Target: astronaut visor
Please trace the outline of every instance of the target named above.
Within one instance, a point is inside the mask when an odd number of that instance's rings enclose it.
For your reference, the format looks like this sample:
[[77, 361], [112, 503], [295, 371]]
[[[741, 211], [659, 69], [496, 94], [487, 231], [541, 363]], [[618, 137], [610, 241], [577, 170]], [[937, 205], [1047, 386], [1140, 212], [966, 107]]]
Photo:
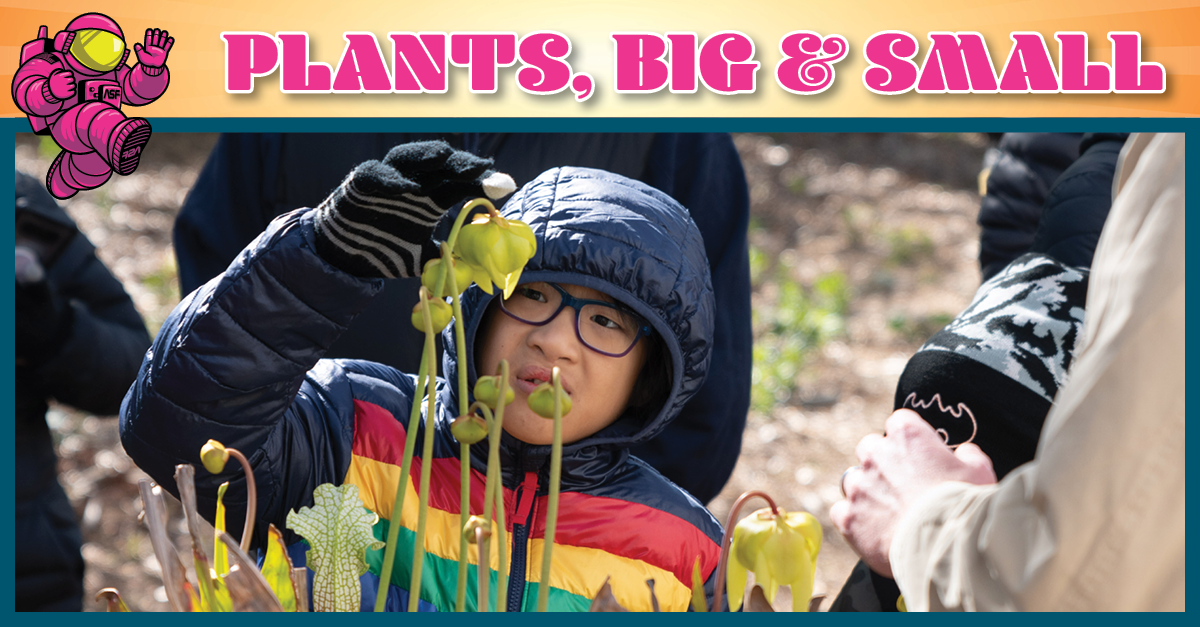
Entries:
[[86, 67], [95, 71], [104, 72], [114, 70], [122, 59], [125, 49], [125, 43], [119, 36], [102, 30], [94, 29], [87, 29], [78, 31], [70, 48], [71, 55]]

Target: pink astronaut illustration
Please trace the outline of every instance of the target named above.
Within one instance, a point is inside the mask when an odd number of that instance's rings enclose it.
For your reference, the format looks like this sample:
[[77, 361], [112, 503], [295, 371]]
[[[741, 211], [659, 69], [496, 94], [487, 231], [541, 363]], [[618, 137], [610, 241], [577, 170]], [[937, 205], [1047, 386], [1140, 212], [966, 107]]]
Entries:
[[151, 125], [145, 118], [124, 116], [121, 105], [142, 106], [154, 101], [166, 91], [169, 81], [166, 59], [174, 41], [165, 30], [146, 29], [144, 43], [133, 44], [137, 62], [132, 68], [124, 64], [129, 55], [121, 29], [115, 21], [103, 14], [87, 13], [77, 17], [51, 39], [45, 26], [40, 27], [38, 38], [22, 46], [20, 66], [13, 77], [12, 90], [14, 102], [27, 115], [35, 133], [52, 136], [62, 150], [49, 168], [46, 184], [52, 195], [60, 199], [70, 198], [78, 191], [96, 188], [106, 182], [113, 172], [127, 176], [136, 170], [141, 154], [151, 135]]

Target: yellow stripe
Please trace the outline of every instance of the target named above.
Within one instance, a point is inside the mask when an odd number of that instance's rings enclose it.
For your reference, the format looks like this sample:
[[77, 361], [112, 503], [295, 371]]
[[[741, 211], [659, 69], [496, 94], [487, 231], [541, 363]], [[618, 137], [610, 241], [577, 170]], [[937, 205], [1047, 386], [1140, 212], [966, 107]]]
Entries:
[[[595, 598], [607, 576], [615, 598], [630, 611], [652, 611], [649, 591], [644, 581], [652, 578], [655, 582], [655, 593], [663, 611], [687, 611], [691, 597], [690, 587], [684, 585], [670, 572], [647, 563], [611, 554], [599, 549], [556, 544], [552, 555], [551, 586], [590, 599]], [[530, 542], [529, 556], [526, 576], [531, 581], [540, 581], [544, 540], [536, 538]]]
[[[366, 507], [383, 518], [390, 519], [395, 498], [396, 487], [400, 479], [400, 467], [354, 454], [345, 482], [359, 486], [361, 496]], [[440, 557], [454, 561], [459, 559], [459, 538], [461, 534], [460, 515], [429, 506], [426, 517], [425, 551]], [[409, 488], [406, 489], [401, 519], [402, 526], [415, 532], [418, 520], [419, 500], [414, 486], [419, 477], [409, 476]], [[499, 551], [495, 543], [490, 543], [490, 566], [494, 571], [499, 569]], [[468, 545], [468, 564], [478, 564], [477, 552], [472, 545]], [[493, 520], [492, 528], [493, 537], [497, 537], [498, 527]], [[511, 554], [511, 536], [508, 540]]]
[[[396, 489], [400, 481], [401, 469], [397, 466], [359, 456], [354, 454], [344, 482], [359, 486], [360, 495], [366, 507], [383, 518], [390, 520], [394, 504]], [[405, 492], [405, 501], [402, 514], [402, 521], [411, 520], [415, 523], [419, 506], [418, 498], [414, 486], [414, 477], [410, 476], [408, 487]]]

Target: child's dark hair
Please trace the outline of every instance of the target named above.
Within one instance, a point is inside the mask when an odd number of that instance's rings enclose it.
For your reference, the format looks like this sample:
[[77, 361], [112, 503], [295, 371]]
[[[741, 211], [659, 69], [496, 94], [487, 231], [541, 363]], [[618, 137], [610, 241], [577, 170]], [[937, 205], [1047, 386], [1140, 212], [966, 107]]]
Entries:
[[[643, 365], [629, 399], [628, 407], [643, 415], [657, 413], [666, 401], [671, 389], [673, 377], [670, 355], [664, 342], [656, 332], [641, 340], [646, 342], [646, 351]], [[652, 419], [652, 415], [646, 417]]]

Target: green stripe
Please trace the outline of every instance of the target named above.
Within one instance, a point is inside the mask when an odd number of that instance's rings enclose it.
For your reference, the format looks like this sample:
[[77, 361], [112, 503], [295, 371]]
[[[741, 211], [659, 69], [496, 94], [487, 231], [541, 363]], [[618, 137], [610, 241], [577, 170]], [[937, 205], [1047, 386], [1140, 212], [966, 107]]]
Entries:
[[[457, 587], [458, 562], [426, 552], [422, 574], [421, 599], [434, 605], [439, 611], [454, 612]], [[396, 556], [393, 566], [392, 584], [404, 590], [409, 590], [412, 573], [410, 566], [415, 542], [415, 532], [405, 527], [401, 527], [398, 534]], [[587, 611], [591, 603], [590, 599], [551, 586], [548, 607], [549, 611]], [[477, 566], [468, 564], [466, 611], [477, 611]], [[526, 582], [522, 611], [536, 611], [538, 584]], [[383, 559], [383, 550], [367, 550], [365, 558], [371, 572], [379, 577]], [[495, 611], [495, 594], [498, 583], [498, 573], [489, 569], [489, 605], [491, 610]], [[375, 539], [386, 541], [389, 522], [381, 517], [374, 527]]]

